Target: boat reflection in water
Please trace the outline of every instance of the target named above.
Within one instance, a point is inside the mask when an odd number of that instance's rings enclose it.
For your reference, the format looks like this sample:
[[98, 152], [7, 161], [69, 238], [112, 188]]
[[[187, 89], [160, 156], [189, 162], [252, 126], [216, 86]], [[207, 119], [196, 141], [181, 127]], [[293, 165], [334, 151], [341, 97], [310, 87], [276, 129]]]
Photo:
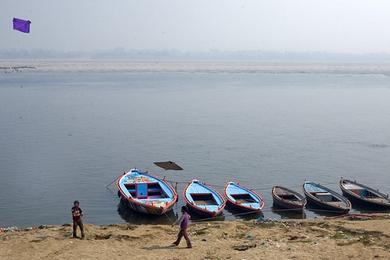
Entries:
[[358, 202], [354, 202], [354, 203], [352, 206], [354, 210], [354, 212], [363, 213], [375, 213], [390, 213], [390, 209], [388, 209], [372, 206], [368, 206], [367, 204], [363, 204]]
[[255, 211], [251, 212], [250, 211], [244, 212], [243, 211], [233, 207], [229, 206], [228, 205], [225, 209], [232, 215], [232, 219], [236, 218], [246, 220], [253, 220], [260, 219], [260, 220], [264, 219], [264, 215], [263, 212], [259, 211]]
[[173, 210], [169, 211], [162, 215], [152, 215], [140, 213], [133, 210], [132, 209], [129, 205], [127, 201], [121, 200], [120, 200], [117, 210], [122, 219], [129, 223], [134, 224], [161, 224], [168, 225], [173, 223], [177, 220], [177, 216], [175, 214]]
[[271, 209], [273, 213], [278, 215], [282, 218], [280, 219], [306, 219], [306, 214], [304, 210], [302, 211], [300, 211], [285, 209], [274, 206]]
[[311, 213], [311, 215], [318, 216], [329, 217], [333, 217], [341, 215], [343, 213], [340, 213], [340, 212], [327, 209], [325, 209], [321, 207], [316, 205], [309, 202], [306, 206], [306, 210], [310, 211]]

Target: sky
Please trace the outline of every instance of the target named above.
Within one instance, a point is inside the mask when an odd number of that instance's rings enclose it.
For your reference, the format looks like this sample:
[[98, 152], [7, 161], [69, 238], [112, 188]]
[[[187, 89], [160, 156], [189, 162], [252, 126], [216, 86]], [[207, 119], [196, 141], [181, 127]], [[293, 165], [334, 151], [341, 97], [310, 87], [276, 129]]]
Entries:
[[[64, 1], [48, 0], [0, 0], [0, 50], [17, 49], [42, 49], [64, 51], [90, 51], [123, 48], [127, 50], [159, 50], [204, 51], [215, 50], [230, 51], [255, 50], [285, 52], [320, 52], [360, 54], [365, 53], [390, 53], [390, 0], [204, 0], [68, 0]], [[32, 21], [30, 34], [25, 34], [12, 30], [12, 17], [25, 18]]]

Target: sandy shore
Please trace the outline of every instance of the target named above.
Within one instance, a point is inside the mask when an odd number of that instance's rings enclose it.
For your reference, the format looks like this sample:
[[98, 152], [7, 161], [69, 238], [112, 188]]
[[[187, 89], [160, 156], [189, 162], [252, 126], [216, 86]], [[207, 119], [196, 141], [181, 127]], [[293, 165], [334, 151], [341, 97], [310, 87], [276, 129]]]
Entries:
[[390, 259], [390, 214], [367, 219], [354, 219], [307, 220], [276, 222], [233, 221], [202, 223], [193, 223], [190, 228], [190, 236], [194, 246], [191, 250], [185, 248], [185, 241], [178, 247], [169, 246], [175, 239], [177, 227], [162, 225], [129, 225], [125, 224], [103, 225], [86, 225], [87, 236], [85, 240], [71, 238], [71, 225], [55, 226], [43, 226], [36, 228], [12, 231], [1, 230], [0, 235], [0, 259], [123, 259], [271, 259]]

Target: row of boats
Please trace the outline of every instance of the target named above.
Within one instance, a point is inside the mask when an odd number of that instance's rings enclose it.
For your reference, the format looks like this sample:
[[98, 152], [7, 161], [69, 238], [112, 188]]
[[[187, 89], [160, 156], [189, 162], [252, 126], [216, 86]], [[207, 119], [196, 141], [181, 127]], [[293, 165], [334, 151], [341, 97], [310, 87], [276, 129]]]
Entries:
[[[340, 185], [343, 195], [317, 183], [306, 181], [303, 185], [304, 196], [293, 190], [279, 186], [272, 187], [272, 194], [274, 207], [292, 211], [303, 211], [308, 203], [320, 209], [335, 213], [348, 213], [352, 206], [356, 204], [383, 209], [390, 209], [390, 201], [389, 196], [365, 185], [350, 180], [340, 179]], [[237, 210], [258, 213], [263, 209], [265, 203], [263, 199], [258, 193], [235, 182], [228, 182], [225, 187], [223, 195], [208, 185], [197, 180], [193, 180], [185, 186], [183, 193], [183, 198], [187, 206], [192, 212], [205, 217], [216, 217], [222, 213], [226, 205], [231, 208]], [[158, 178], [135, 168], [117, 178], [117, 186], [121, 199], [126, 200], [132, 210], [142, 213], [156, 215], [161, 215], [173, 209], [173, 207], [178, 200], [178, 195], [175, 189], [167, 180]]]

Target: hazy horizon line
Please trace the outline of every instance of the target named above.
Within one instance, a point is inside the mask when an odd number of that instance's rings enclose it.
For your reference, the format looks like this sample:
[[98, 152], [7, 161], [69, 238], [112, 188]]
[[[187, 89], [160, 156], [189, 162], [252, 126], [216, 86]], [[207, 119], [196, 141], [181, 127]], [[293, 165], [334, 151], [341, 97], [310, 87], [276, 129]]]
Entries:
[[93, 59], [112, 59], [157, 61], [160, 60], [234, 60], [253, 61], [328, 61], [377, 62], [390, 62], [390, 53], [383, 52], [367, 53], [346, 53], [315, 51], [302, 52], [296, 51], [276, 51], [254, 50], [227, 50], [211, 49], [207, 51], [189, 51], [174, 49], [167, 49], [163, 50], [153, 49], [126, 49], [119, 47], [119, 48], [84, 51], [79, 50], [69, 51], [46, 49], [14, 49], [0, 50], [0, 59]]

